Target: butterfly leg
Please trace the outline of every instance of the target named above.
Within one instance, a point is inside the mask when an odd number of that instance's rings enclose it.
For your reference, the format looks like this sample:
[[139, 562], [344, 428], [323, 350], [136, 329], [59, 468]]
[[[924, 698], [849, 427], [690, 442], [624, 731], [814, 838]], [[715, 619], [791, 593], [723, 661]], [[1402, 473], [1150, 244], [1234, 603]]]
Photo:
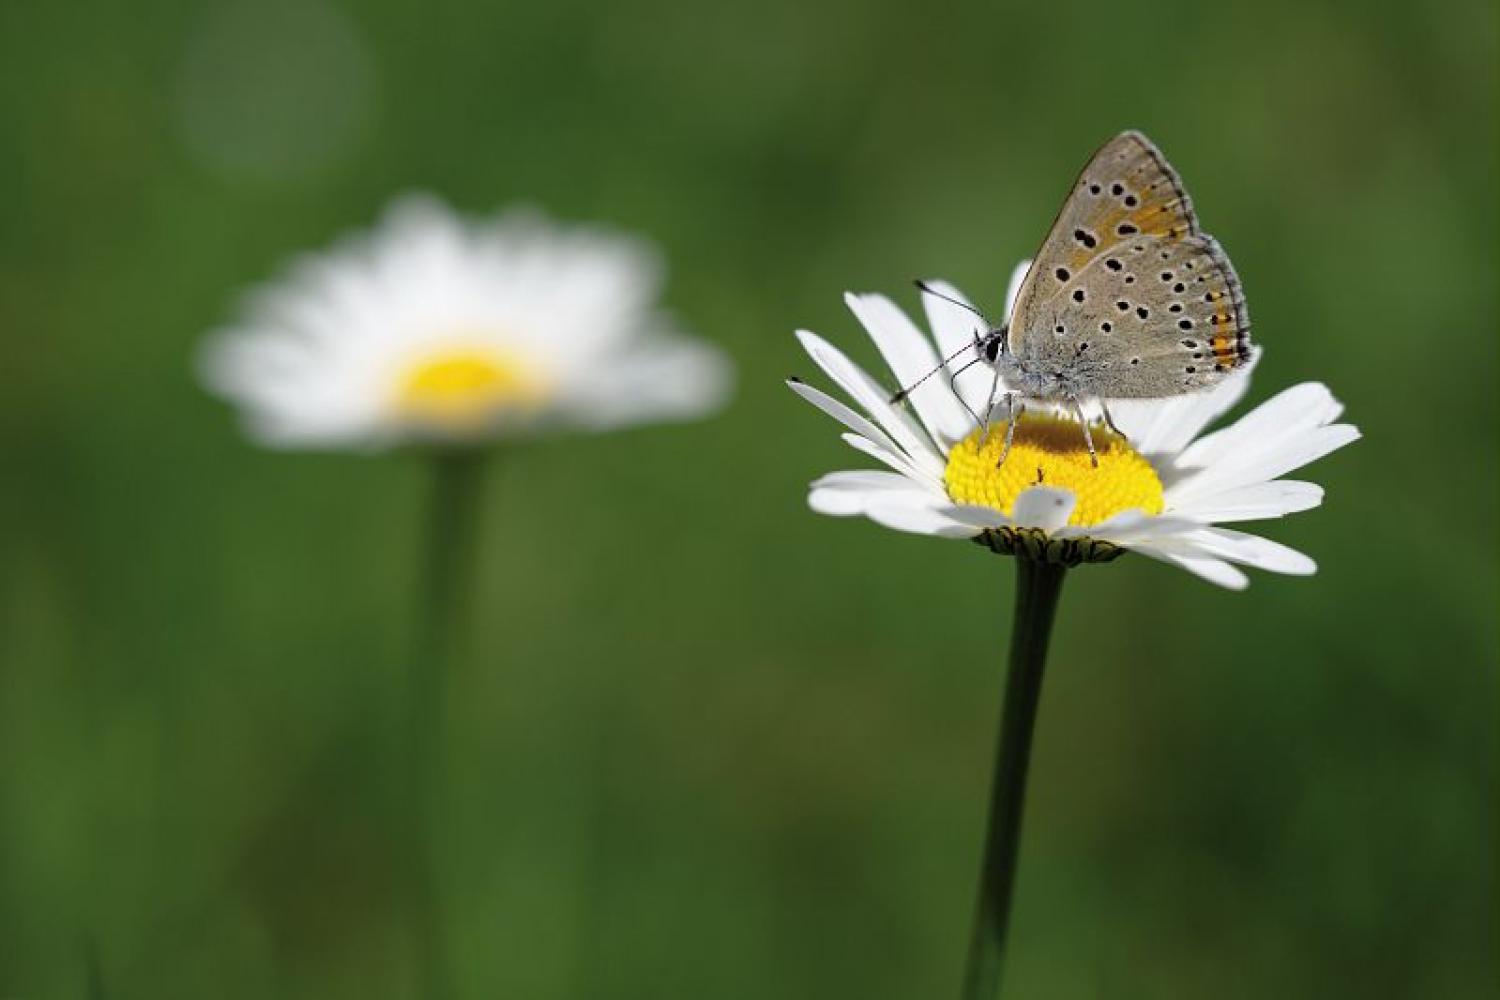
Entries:
[[[988, 443], [999, 380], [999, 371], [997, 367], [993, 374], [992, 382], [985, 407], [982, 420], [978, 421], [984, 430], [980, 443], [981, 451]], [[1011, 394], [1007, 392], [1006, 396], [1008, 407], [1011, 399]]]
[[[985, 422], [987, 426], [992, 416], [999, 384], [999, 371], [998, 366], [993, 369], [992, 382], [987, 398], [985, 413]], [[1008, 398], [1010, 393], [1006, 393]]]
[[1007, 410], [1007, 430], [1001, 453], [996, 463], [996, 468], [1001, 467], [1006, 459], [1012, 446], [1016, 425], [1020, 416], [1024, 414], [1025, 408], [1023, 403], [1019, 408], [1015, 405], [1013, 393], [1005, 393], [1005, 399]]
[[1090, 457], [1092, 466], [1097, 468], [1099, 464], [1089, 425], [1080, 400], [1074, 396], [1070, 401], [1080, 422], [1084, 438]]
[[964, 364], [950, 374], [949, 382], [951, 391], [963, 407], [975, 421], [977, 427], [987, 427], [988, 410], [983, 418], [972, 409], [959, 389], [957, 380], [960, 375], [970, 367], [978, 363], [977, 359]]
[[998, 381], [998, 369], [995, 370], [995, 377], [983, 413], [976, 413], [959, 390], [957, 382], [958, 375], [984, 360], [984, 343], [977, 328], [973, 333], [973, 345], [976, 357], [954, 372], [950, 378], [950, 388], [966, 411], [974, 418], [976, 426], [984, 430], [980, 443], [981, 448], [987, 443], [990, 417], [993, 409], [995, 392]]
[[1101, 399], [1099, 401], [1104, 420], [1110, 430], [1122, 439], [1128, 441], [1127, 435], [1117, 426], [1113, 420], [1105, 400]]

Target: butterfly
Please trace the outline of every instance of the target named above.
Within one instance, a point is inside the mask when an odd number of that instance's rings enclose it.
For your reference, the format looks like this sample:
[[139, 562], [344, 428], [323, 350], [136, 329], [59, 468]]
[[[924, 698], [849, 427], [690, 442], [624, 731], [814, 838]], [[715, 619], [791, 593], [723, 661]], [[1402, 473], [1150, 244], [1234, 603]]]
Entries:
[[[1201, 231], [1192, 203], [1177, 173], [1153, 143], [1138, 131], [1125, 131], [1102, 145], [1085, 165], [1023, 280], [1007, 323], [975, 337], [976, 360], [991, 364], [1007, 410], [1007, 439], [999, 460], [1003, 464], [1016, 424], [1018, 400], [1065, 405], [1077, 414], [1091, 457], [1098, 463], [1082, 403], [1097, 400], [1107, 425], [1117, 433], [1106, 400], [1163, 398], [1208, 389], [1253, 358], [1249, 320], [1239, 279], [1227, 255], [1213, 237]], [[987, 426], [996, 401], [993, 389], [982, 422]]]

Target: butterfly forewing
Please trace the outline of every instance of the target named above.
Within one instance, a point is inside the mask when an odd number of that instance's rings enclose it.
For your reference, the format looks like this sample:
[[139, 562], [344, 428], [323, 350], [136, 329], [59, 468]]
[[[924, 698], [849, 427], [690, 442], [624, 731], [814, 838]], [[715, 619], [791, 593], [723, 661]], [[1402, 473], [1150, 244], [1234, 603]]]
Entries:
[[1078, 359], [1109, 363], [1097, 368], [1098, 396], [1126, 398], [1174, 395], [1208, 385], [1250, 357], [1249, 326], [1237, 277], [1226, 255], [1212, 238], [1200, 232], [1191, 202], [1174, 170], [1151, 142], [1137, 132], [1124, 132], [1103, 146], [1084, 168], [1036, 258], [1017, 299], [1011, 320], [1010, 347], [1018, 357], [1068, 364]]

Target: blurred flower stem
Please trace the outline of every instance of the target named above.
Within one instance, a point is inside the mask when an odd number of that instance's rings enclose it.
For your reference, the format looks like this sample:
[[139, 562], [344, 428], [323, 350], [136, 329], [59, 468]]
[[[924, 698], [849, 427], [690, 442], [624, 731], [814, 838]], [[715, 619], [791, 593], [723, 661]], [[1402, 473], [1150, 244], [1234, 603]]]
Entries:
[[444, 1000], [452, 995], [445, 928], [444, 819], [449, 805], [446, 784], [450, 685], [460, 665], [470, 622], [486, 455], [480, 448], [454, 447], [433, 452], [422, 571], [407, 695], [410, 781], [410, 902], [422, 996], [428, 1000]]
[[993, 1000], [998, 996], [1004, 967], [1006, 938], [1014, 886], [1027, 772], [1049, 638], [1066, 567], [1018, 556], [1016, 597], [1007, 678], [991, 792], [990, 811], [962, 1000]]

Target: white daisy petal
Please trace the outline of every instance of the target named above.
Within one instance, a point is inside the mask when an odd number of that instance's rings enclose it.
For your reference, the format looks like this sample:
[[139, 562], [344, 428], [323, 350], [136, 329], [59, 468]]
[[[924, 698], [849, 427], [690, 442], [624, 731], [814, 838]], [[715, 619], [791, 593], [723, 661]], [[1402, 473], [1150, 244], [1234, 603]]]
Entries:
[[811, 483], [811, 489], [845, 491], [878, 490], [913, 490], [929, 493], [906, 476], [886, 471], [861, 469], [828, 473]]
[[918, 467], [904, 452], [890, 449], [851, 432], [846, 432], [840, 436], [850, 446], [878, 460], [922, 486], [932, 489], [941, 489], [941, 481]]
[[808, 494], [808, 505], [813, 511], [828, 516], [847, 517], [864, 515], [872, 500], [873, 496], [849, 491], [829, 491], [811, 490]]
[[1044, 486], [1034, 486], [1024, 490], [1017, 495], [1012, 508], [1010, 518], [1018, 528], [1037, 528], [1051, 534], [1066, 525], [1078, 500], [1072, 491]]
[[864, 409], [908, 455], [913, 462], [933, 477], [941, 476], [943, 464], [931, 442], [907, 415], [890, 404], [888, 394], [857, 365], [821, 337], [808, 331], [798, 331], [797, 336], [813, 361]]
[[1061, 537], [1087, 537], [1109, 542], [1125, 547], [1132, 547], [1146, 539], [1174, 534], [1202, 526], [1199, 522], [1184, 518], [1161, 515], [1149, 515], [1138, 509], [1130, 509], [1117, 514], [1105, 521], [1090, 526], [1067, 526], [1053, 533]]
[[570, 417], [569, 423], [591, 430], [602, 430], [648, 421], [690, 419], [721, 406], [730, 393], [733, 372], [721, 352], [684, 338], [660, 339], [638, 343], [615, 359], [599, 358], [592, 372], [578, 377], [565, 396], [559, 393], [558, 410]]
[[1203, 579], [1231, 590], [1241, 590], [1248, 586], [1249, 580], [1245, 574], [1227, 562], [1210, 556], [1188, 555], [1166, 550], [1152, 543], [1146, 543], [1131, 549], [1136, 552], [1186, 570]]
[[332, 412], [290, 414], [289, 410], [248, 408], [244, 418], [244, 428], [247, 435], [258, 443], [270, 448], [304, 448], [328, 445], [361, 451], [384, 444], [385, 438], [381, 431], [369, 421]]
[[913, 505], [930, 504], [932, 500], [930, 492], [906, 477], [897, 473], [862, 470], [829, 474], [814, 482], [810, 489], [808, 498], [810, 506], [816, 511], [833, 516], [851, 516], [864, 514], [871, 505], [896, 501]]
[[1053, 533], [1061, 537], [1099, 537], [1098, 532], [1105, 531], [1120, 533], [1129, 533], [1141, 526], [1153, 523], [1156, 519], [1137, 508], [1132, 508], [1120, 512], [1104, 521], [1086, 526], [1066, 526]]
[[1228, 529], [1214, 528], [1203, 528], [1178, 536], [1177, 542], [1181, 544], [1185, 553], [1203, 554], [1255, 567], [1267, 571], [1293, 575], [1313, 575], [1317, 568], [1314, 560], [1302, 553], [1269, 539]]
[[1268, 482], [1258, 482], [1226, 490], [1183, 503], [1178, 503], [1171, 487], [1166, 492], [1167, 504], [1174, 515], [1204, 523], [1257, 520], [1275, 518], [1315, 508], [1321, 503], [1324, 493], [1322, 487], [1312, 483], [1289, 480], [1276, 480]]
[[911, 533], [930, 535], [947, 538], [968, 538], [978, 534], [978, 529], [955, 519], [947, 513], [932, 507], [913, 504], [884, 503], [871, 505], [866, 513], [869, 518], [886, 527]]
[[945, 504], [938, 508], [953, 519], [979, 529], [989, 529], [1010, 526], [1014, 523], [1002, 512], [990, 507], [961, 504]]
[[836, 399], [796, 378], [786, 380], [786, 384], [798, 395], [854, 432], [893, 451], [899, 449], [886, 433], [869, 420]]
[[1187, 469], [1205, 467], [1228, 455], [1245, 455], [1276, 450], [1284, 441], [1292, 440], [1309, 430], [1329, 424], [1339, 416], [1343, 407], [1321, 383], [1303, 383], [1279, 393], [1228, 427], [1204, 436], [1182, 451], [1174, 463], [1178, 468]]
[[1300, 468], [1358, 439], [1361, 433], [1353, 425], [1339, 424], [1303, 431], [1299, 436], [1279, 439], [1275, 448], [1252, 448], [1243, 453], [1224, 454], [1213, 464], [1185, 476], [1170, 484], [1174, 504], [1187, 505], [1207, 496], [1260, 482], [1269, 481]]
[[847, 293], [844, 301], [866, 329], [900, 385], [904, 387], [915, 386], [908, 395], [910, 403], [938, 446], [944, 449], [967, 434], [973, 422], [946, 385], [940, 367], [940, 361], [929, 340], [893, 302], [881, 295]]

